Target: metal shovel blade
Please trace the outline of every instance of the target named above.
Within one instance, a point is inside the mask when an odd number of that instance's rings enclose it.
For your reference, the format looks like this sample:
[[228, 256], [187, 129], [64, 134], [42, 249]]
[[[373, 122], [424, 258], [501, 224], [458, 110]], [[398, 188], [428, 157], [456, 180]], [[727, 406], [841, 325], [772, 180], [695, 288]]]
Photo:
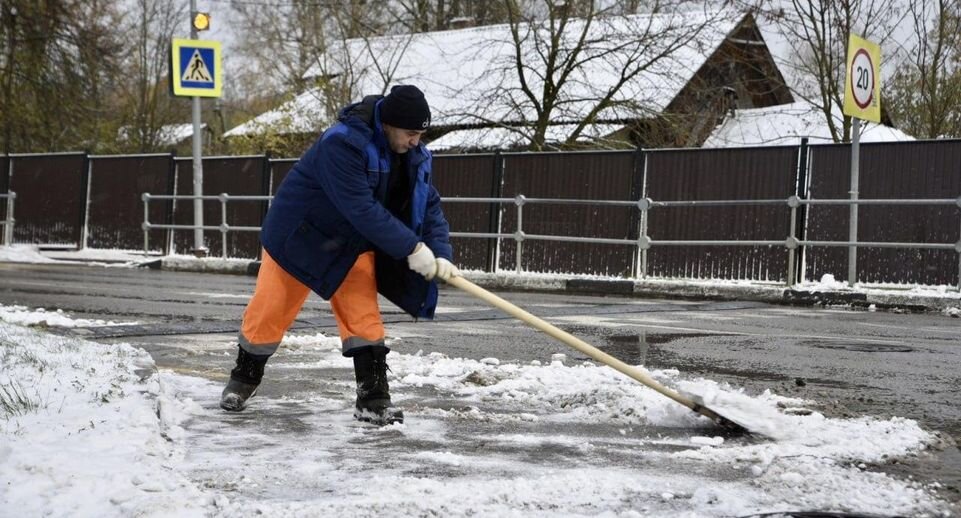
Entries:
[[560, 341], [597, 361], [609, 366], [669, 398], [712, 420], [731, 434], [747, 434], [752, 433], [749, 426], [728, 418], [709, 408], [659, 383], [644, 371], [629, 365], [520, 308], [461, 277], [455, 276], [448, 279], [447, 283], [460, 289], [484, 301], [518, 319], [536, 329]]

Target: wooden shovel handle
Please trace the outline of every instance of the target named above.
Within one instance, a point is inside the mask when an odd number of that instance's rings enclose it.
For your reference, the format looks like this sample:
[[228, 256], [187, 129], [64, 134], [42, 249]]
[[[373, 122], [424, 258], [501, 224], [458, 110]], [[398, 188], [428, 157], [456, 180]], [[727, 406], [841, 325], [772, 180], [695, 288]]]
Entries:
[[717, 422], [726, 420], [713, 411], [703, 406], [659, 383], [646, 373], [625, 363], [509, 302], [493, 294], [462, 277], [455, 276], [446, 282], [478, 298], [483, 300], [540, 331], [559, 340], [597, 361], [611, 367], [671, 399]]

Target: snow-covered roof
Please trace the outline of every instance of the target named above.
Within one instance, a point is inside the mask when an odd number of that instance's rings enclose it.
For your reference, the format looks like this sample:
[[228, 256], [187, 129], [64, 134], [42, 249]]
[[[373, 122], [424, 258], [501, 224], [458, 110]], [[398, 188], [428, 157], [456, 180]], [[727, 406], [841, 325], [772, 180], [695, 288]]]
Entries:
[[[442, 151], [456, 149], [469, 150], [502, 149], [523, 146], [530, 141], [531, 128], [514, 128], [497, 127], [495, 128], [481, 128], [457, 130], [448, 133], [428, 143], [428, 147], [433, 151]], [[585, 126], [577, 141], [585, 143], [599, 143], [608, 142], [613, 144], [617, 142], [606, 137], [623, 129], [625, 125], [613, 124], [594, 124]], [[565, 142], [576, 128], [577, 124], [556, 124], [548, 127], [545, 138], [547, 144], [559, 144]]]
[[[521, 93], [521, 83], [514, 65], [514, 47], [509, 24], [464, 29], [348, 40], [327, 54], [306, 73], [308, 77], [334, 76], [349, 77], [354, 99], [373, 93], [384, 93], [393, 84], [415, 84], [424, 91], [431, 106], [434, 126], [520, 124], [536, 119], [534, 107]], [[622, 80], [620, 71], [630, 63], [642, 63], [673, 45], [677, 33], [702, 27], [697, 35], [646, 69], [631, 77], [619, 88], [614, 105], [601, 111], [594, 120], [601, 122], [617, 122], [661, 112], [720, 45], [741, 19], [741, 15], [728, 11], [693, 11], [689, 12], [594, 18], [588, 35], [589, 49], [582, 57], [605, 56], [588, 60], [570, 77], [553, 114], [552, 123], [582, 121], [607, 90]], [[258, 127], [270, 126], [279, 133], [298, 132], [330, 123], [324, 114], [323, 101], [316, 93], [305, 94], [226, 133], [233, 136], [255, 132]], [[526, 67], [539, 67], [541, 60], [530, 36], [524, 47]], [[571, 48], [585, 20], [571, 20], [565, 35]], [[540, 92], [543, 86], [529, 70], [526, 78], [531, 91]], [[291, 124], [277, 124], [286, 117]]]
[[[794, 103], [763, 108], [737, 110], [726, 118], [712, 133], [702, 145], [707, 148], [767, 145], [797, 145], [802, 137], [808, 137], [812, 143], [833, 142], [824, 113], [814, 106], [804, 101]], [[907, 141], [914, 138], [897, 129], [866, 121], [862, 126], [861, 142]], [[842, 124], [842, 115], [840, 110], [836, 108], [834, 115], [838, 125]]]
[[[157, 137], [157, 145], [162, 146], [170, 146], [175, 145], [193, 136], [193, 127], [192, 123], [185, 123], [181, 124], [176, 124], [164, 125], [158, 130]], [[126, 126], [118, 129], [118, 137], [120, 140], [129, 141], [136, 130], [132, 127]], [[206, 128], [205, 123], [200, 125], [202, 130]]]
[[329, 123], [323, 105], [322, 94], [319, 89], [314, 88], [302, 93], [275, 109], [264, 113], [224, 133], [224, 137], [229, 137], [263, 133], [270, 130], [283, 134], [290, 133], [310, 133], [319, 132], [323, 126]]

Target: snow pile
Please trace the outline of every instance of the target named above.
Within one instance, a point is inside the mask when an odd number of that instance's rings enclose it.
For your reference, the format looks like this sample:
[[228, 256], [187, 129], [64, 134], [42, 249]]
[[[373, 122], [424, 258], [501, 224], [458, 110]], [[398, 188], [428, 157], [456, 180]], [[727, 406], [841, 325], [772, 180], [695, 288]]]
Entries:
[[841, 281], [837, 281], [833, 274], [823, 274], [819, 282], [807, 281], [794, 286], [797, 291], [829, 291], [848, 290], [850, 289], [846, 282]]
[[[582, 421], [633, 424], [646, 424], [668, 427], [714, 427], [708, 419], [699, 417], [691, 411], [612, 369], [587, 362], [567, 365], [558, 360], [543, 365], [536, 361], [529, 365], [510, 363], [499, 364], [449, 357], [437, 352], [426, 355], [401, 356], [394, 360], [395, 370], [400, 373], [398, 385], [429, 386], [468, 401], [525, 408], [524, 414], [508, 414], [507, 419], [514, 417], [544, 419], [560, 422], [578, 422]], [[677, 375], [677, 371], [650, 371], [651, 376], [662, 383], [670, 384]]]
[[247, 259], [225, 258], [219, 257], [210, 257], [198, 258], [193, 256], [181, 255], [168, 255], [161, 258], [163, 269], [177, 270], [182, 271], [246, 274], [248, 270], [251, 260]]
[[0, 321], [28, 326], [45, 327], [53, 326], [62, 327], [88, 327], [122, 325], [111, 321], [106, 321], [98, 319], [79, 319], [71, 317], [62, 310], [46, 311], [43, 307], [31, 310], [23, 306], [5, 306], [0, 303]]
[[158, 259], [155, 253], [145, 255], [143, 251], [109, 248], [94, 248], [88, 247], [81, 250], [47, 250], [43, 252], [44, 256], [50, 259], [77, 262], [108, 267], [127, 267], [136, 266], [147, 261]]
[[0, 472], [0, 508], [15, 509], [22, 516], [203, 516], [204, 495], [182, 474], [170, 468], [170, 460], [178, 454], [165, 435], [177, 425], [158, 418], [158, 404], [164, 393], [149, 354], [125, 345], [108, 345], [56, 337], [19, 327], [0, 324]]
[[[753, 397], [736, 388], [703, 379], [686, 380], [675, 369], [649, 372], [659, 382], [701, 399], [708, 406], [764, 435], [725, 440], [712, 422], [605, 366], [571, 361], [558, 354], [552, 362], [519, 363], [453, 358], [439, 353], [391, 354], [391, 387], [407, 410], [407, 423], [381, 433], [400, 434], [390, 441], [411, 440], [416, 446], [393, 476], [387, 466], [367, 475], [351, 472], [347, 477], [373, 477], [381, 484], [378, 498], [370, 500], [360, 493], [335, 494], [318, 505], [331, 514], [352, 510], [359, 514], [421, 514], [441, 508], [447, 513], [511, 514], [523, 510], [540, 516], [545, 504], [570, 514], [631, 514], [665, 516], [733, 516], [775, 510], [827, 509], [920, 516], [946, 516], [933, 488], [866, 469], [868, 465], [880, 465], [922, 455], [939, 440], [908, 419], [834, 419], [805, 407], [813, 403], [766, 392]], [[341, 356], [338, 339], [319, 335], [285, 337], [280, 352], [311, 359], [301, 365], [304, 369], [349, 369], [351, 362]], [[539, 466], [516, 458], [534, 458], [544, 448], [567, 449], [600, 458], [630, 456], [647, 467], [642, 470], [627, 469], [615, 462], [607, 465]], [[586, 425], [619, 427], [621, 439], [570, 435], [565, 430]], [[403, 398], [424, 391], [449, 404], [439, 407]], [[297, 512], [312, 508], [308, 504], [288, 503], [281, 507], [263, 507], [264, 512]], [[678, 431], [683, 438], [639, 437], [638, 430]], [[460, 445], [452, 429], [471, 429], [470, 446]], [[408, 473], [437, 473], [462, 473], [464, 476], [414, 477]], [[728, 481], [722, 482], [707, 474], [730, 469]], [[374, 437], [347, 439], [348, 448], [358, 441], [375, 441]], [[324, 408], [336, 408], [337, 403], [324, 399]], [[667, 466], [668, 474], [652, 466]], [[240, 509], [236, 501], [226, 509]], [[349, 395], [342, 404], [349, 409]], [[330, 479], [340, 476], [335, 468]]]
[[32, 263], [54, 263], [56, 261], [45, 256], [40, 253], [38, 247], [34, 245], [11, 245], [9, 246], [0, 246], [0, 261], [9, 262]]

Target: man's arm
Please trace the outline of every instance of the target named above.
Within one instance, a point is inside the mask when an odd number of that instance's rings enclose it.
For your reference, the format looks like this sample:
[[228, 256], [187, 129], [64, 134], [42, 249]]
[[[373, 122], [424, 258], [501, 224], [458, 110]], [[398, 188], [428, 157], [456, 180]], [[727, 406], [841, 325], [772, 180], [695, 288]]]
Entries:
[[321, 147], [318, 158], [317, 169], [321, 186], [337, 209], [361, 235], [382, 250], [396, 259], [403, 259], [412, 252], [419, 240], [415, 234], [376, 200], [373, 189], [368, 183], [366, 158], [362, 152], [344, 142], [344, 135], [329, 135], [330, 143]]

